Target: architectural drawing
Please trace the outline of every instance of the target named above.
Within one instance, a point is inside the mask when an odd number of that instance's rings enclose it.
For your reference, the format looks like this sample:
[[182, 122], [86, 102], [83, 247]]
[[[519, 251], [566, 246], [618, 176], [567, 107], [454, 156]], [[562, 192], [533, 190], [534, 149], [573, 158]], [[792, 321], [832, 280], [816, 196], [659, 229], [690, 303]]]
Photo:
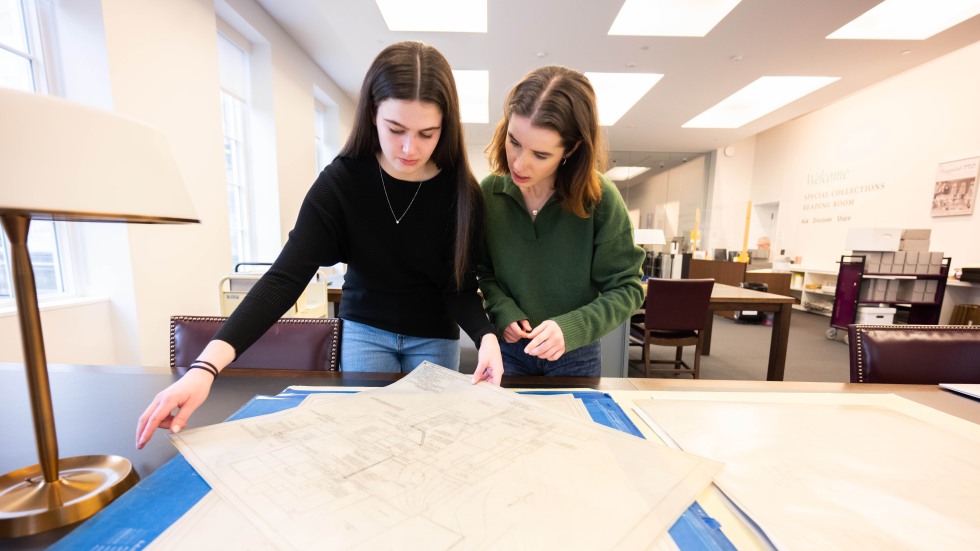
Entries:
[[430, 549], [549, 548], [578, 549], [644, 549], [652, 547], [709, 482], [719, 464], [556, 412], [518, 394], [486, 384], [472, 385], [468, 376], [426, 363], [395, 384], [275, 414], [183, 431], [171, 437], [179, 450], [220, 496], [261, 532], [273, 546], [283, 549], [328, 548], [349, 549], [410, 548]]

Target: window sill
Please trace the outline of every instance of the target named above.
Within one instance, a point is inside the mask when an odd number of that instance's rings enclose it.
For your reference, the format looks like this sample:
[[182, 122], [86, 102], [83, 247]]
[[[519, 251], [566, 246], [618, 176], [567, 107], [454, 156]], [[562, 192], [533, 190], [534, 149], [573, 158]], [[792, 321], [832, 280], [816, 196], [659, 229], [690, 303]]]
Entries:
[[[101, 303], [110, 301], [107, 297], [62, 297], [39, 301], [39, 307], [40, 311], [45, 311], [79, 307], [88, 305]], [[0, 305], [0, 318], [9, 317], [15, 317], [17, 314], [16, 304], [12, 301], [7, 303]]]

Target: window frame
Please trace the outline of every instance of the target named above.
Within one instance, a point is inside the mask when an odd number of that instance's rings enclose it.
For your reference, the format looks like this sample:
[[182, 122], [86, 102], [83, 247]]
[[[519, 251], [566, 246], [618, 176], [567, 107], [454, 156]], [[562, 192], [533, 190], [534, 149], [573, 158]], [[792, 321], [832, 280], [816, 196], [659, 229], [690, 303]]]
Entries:
[[[70, 224], [42, 219], [33, 219], [28, 234], [28, 248], [34, 273], [39, 304], [77, 296], [79, 275], [75, 269], [73, 248], [79, 246]], [[57, 52], [54, 8], [50, 2], [38, 2], [34, 0], [17, 0], [20, 5], [27, 49], [22, 51], [12, 45], [0, 43], [0, 49], [23, 58], [29, 62], [33, 93], [54, 94], [59, 90], [58, 66], [53, 52]], [[14, 305], [13, 272], [9, 241], [6, 232], [0, 232], [0, 271], [0, 308], [5, 309]], [[30, 241], [38, 235], [39, 225], [50, 224], [53, 246], [50, 250], [54, 284], [53, 288], [38, 285], [37, 272], [46, 272], [43, 262], [39, 261], [42, 251], [31, 250]]]

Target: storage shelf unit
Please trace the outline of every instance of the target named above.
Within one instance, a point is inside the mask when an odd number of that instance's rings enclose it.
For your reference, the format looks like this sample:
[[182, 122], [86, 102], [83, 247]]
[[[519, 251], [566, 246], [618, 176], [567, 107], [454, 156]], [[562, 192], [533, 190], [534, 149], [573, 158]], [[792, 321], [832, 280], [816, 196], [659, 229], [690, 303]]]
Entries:
[[790, 269], [791, 277], [790, 294], [798, 300], [798, 304], [794, 305], [794, 309], [816, 313], [827, 316], [831, 316], [835, 294], [833, 289], [836, 284], [838, 274], [837, 270], [814, 268], [795, 266]]
[[[826, 336], [831, 339], [836, 337], [837, 329], [844, 329], [855, 321], [858, 306], [863, 305], [888, 306], [893, 305], [909, 306], [908, 324], [934, 325], [938, 324], [945, 292], [950, 262], [950, 257], [944, 257], [937, 273], [925, 274], [881, 273], [868, 273], [865, 269], [865, 255], [843, 255], [841, 259], [831, 317], [831, 326]], [[889, 294], [885, 296], [869, 297], [862, 293], [862, 287], [877, 279], [896, 283], [896, 287], [904, 285], [907, 290], [910, 284], [914, 286], [918, 282], [932, 282], [927, 284], [928, 292], [917, 291], [906, 293]]]

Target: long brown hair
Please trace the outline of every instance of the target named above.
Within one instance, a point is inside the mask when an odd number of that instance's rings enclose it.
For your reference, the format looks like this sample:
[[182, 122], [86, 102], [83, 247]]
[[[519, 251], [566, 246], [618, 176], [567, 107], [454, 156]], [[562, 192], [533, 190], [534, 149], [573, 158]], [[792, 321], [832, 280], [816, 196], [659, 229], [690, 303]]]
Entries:
[[558, 133], [567, 159], [558, 166], [555, 181], [555, 196], [564, 208], [583, 218], [588, 217], [591, 210], [601, 199], [602, 190], [599, 172], [605, 171], [607, 155], [604, 137], [600, 130], [595, 92], [590, 82], [581, 72], [561, 66], [546, 66], [531, 71], [511, 90], [504, 104], [504, 114], [487, 149], [490, 169], [501, 176], [509, 172], [506, 154], [507, 133], [511, 115], [527, 117], [533, 126], [550, 129]]
[[457, 287], [461, 286], [470, 268], [470, 250], [478, 232], [482, 230], [484, 217], [483, 197], [478, 184], [470, 169], [465, 148], [458, 96], [453, 75], [449, 63], [436, 49], [420, 42], [408, 41], [393, 44], [382, 50], [374, 60], [365, 77], [356, 109], [353, 129], [339, 155], [343, 157], [364, 158], [375, 157], [381, 149], [375, 122], [378, 104], [388, 99], [419, 101], [437, 106], [442, 112], [441, 136], [430, 158], [441, 170], [453, 170], [457, 187], [453, 275]]

